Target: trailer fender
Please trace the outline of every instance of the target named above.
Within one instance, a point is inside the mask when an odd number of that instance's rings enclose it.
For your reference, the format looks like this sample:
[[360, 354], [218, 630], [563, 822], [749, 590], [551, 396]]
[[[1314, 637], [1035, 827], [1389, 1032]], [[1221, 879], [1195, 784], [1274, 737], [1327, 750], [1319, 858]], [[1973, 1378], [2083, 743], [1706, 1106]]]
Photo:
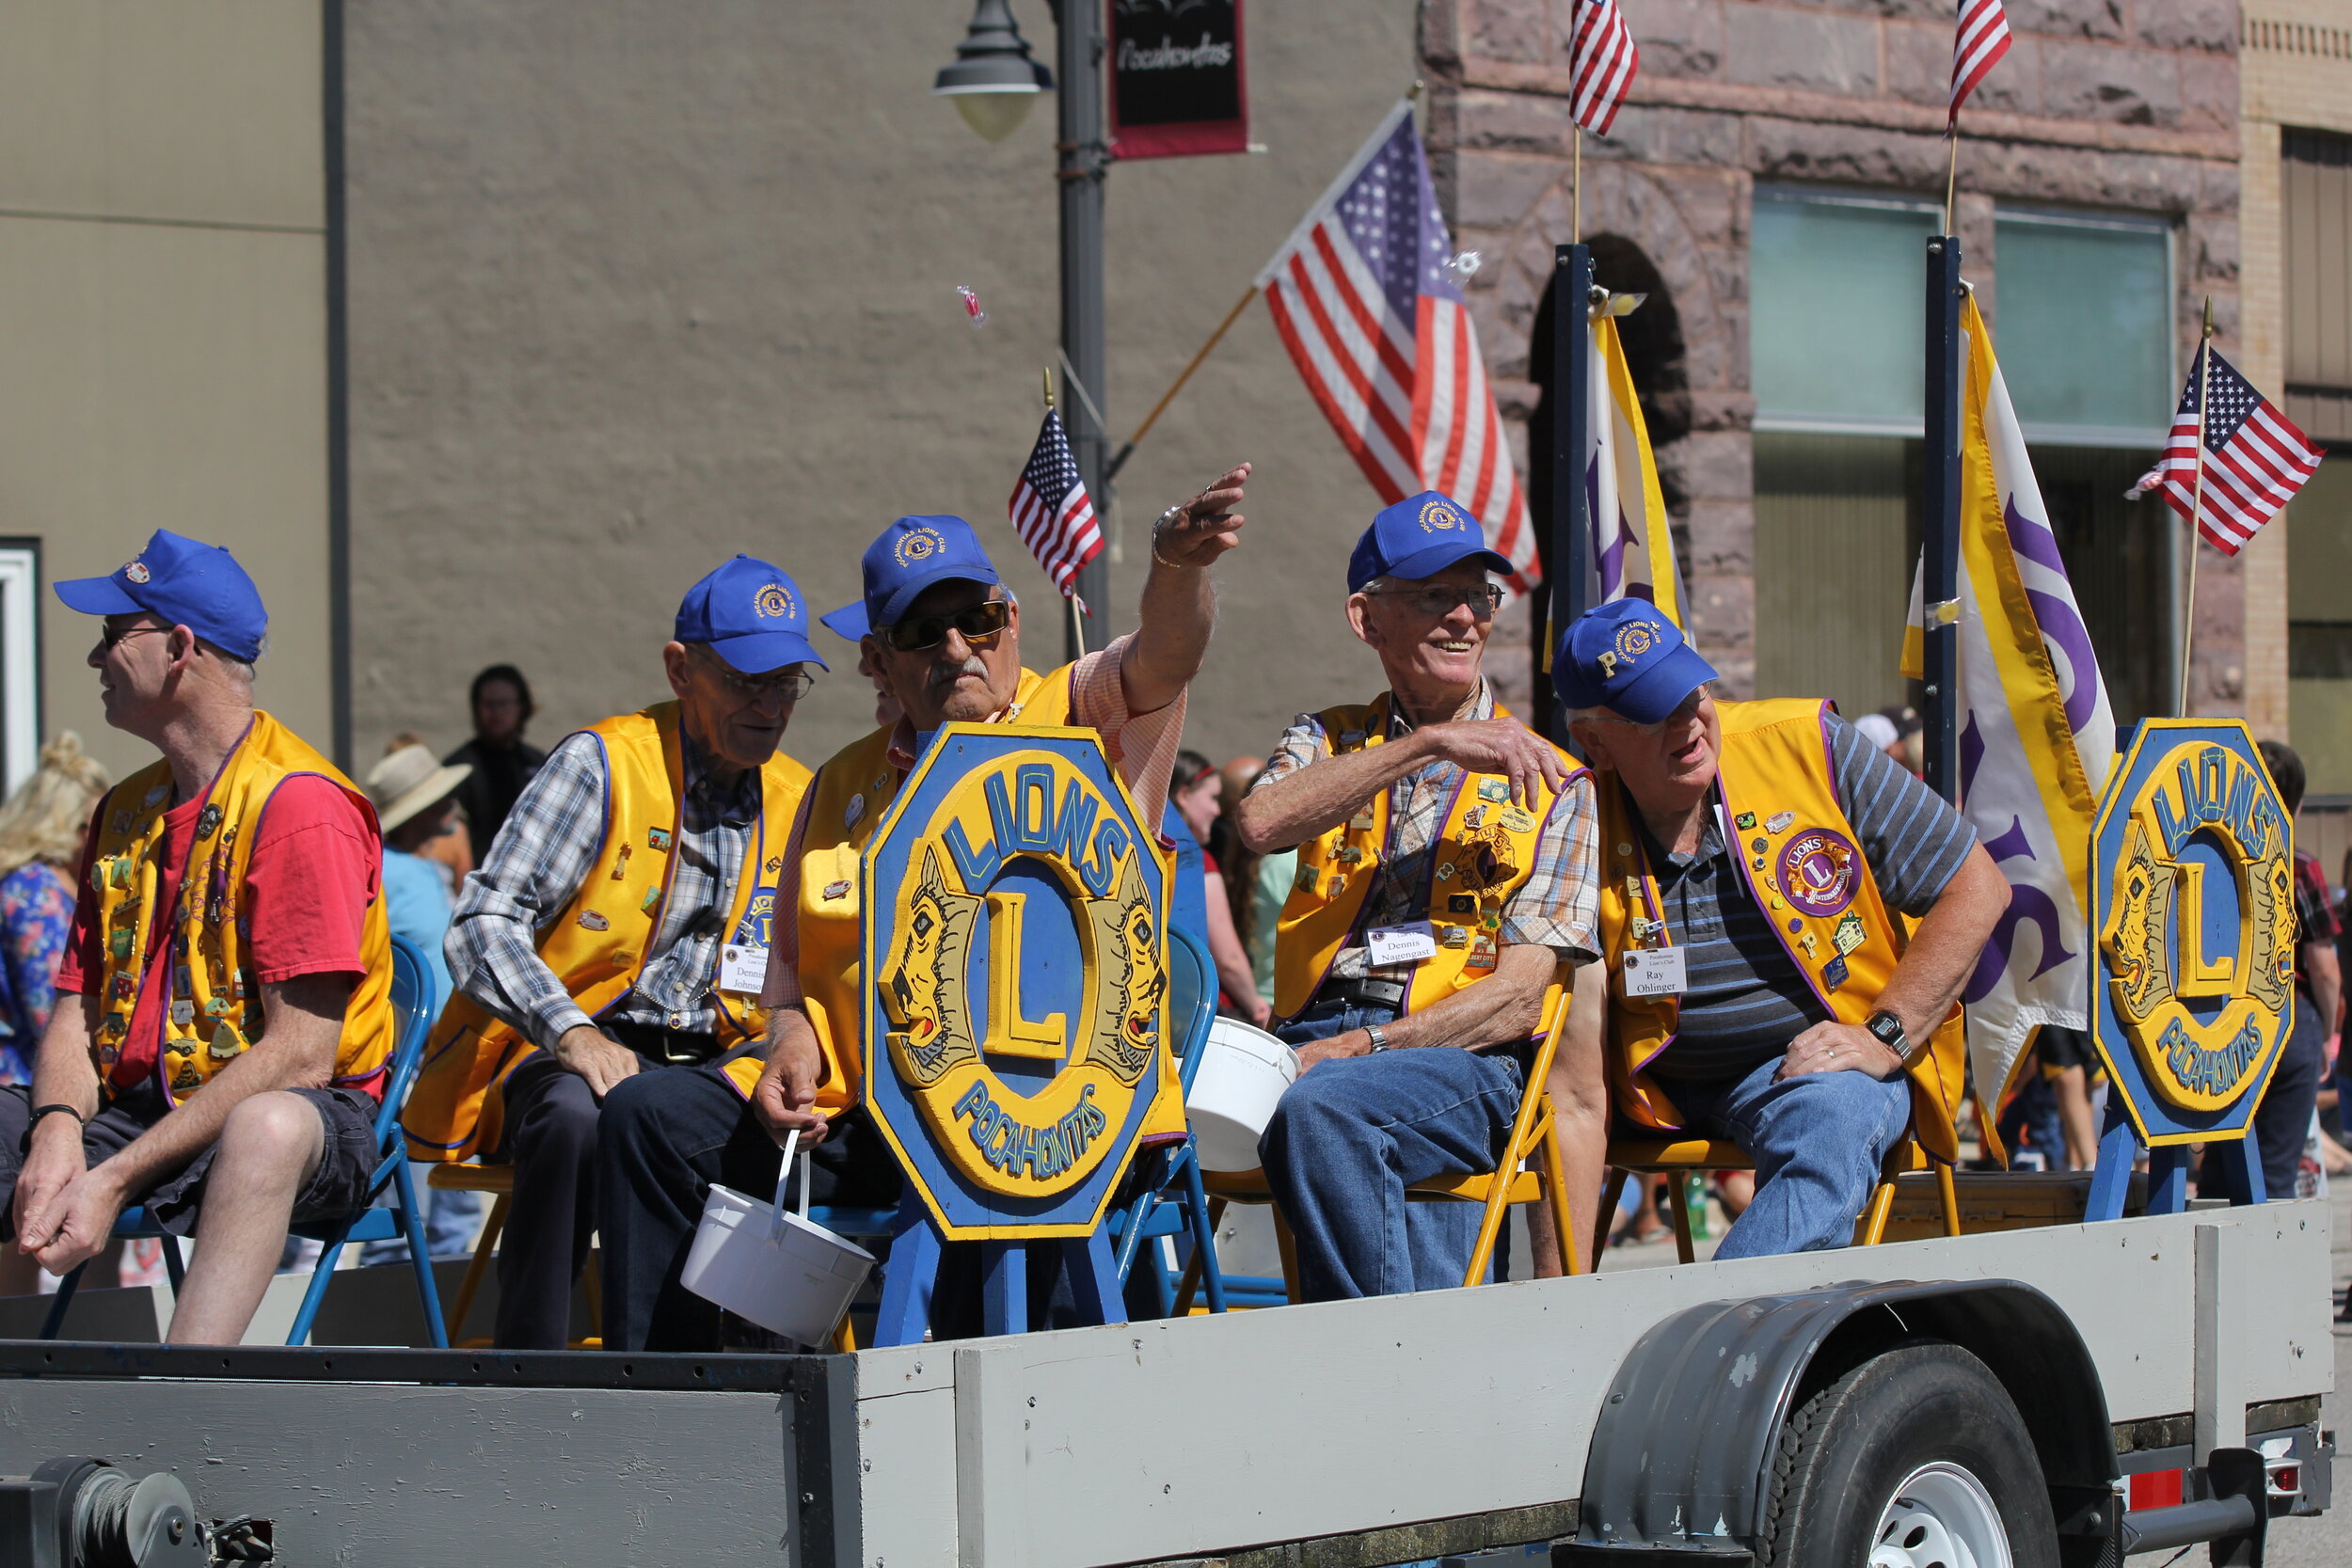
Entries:
[[2073, 1502], [2106, 1492], [2117, 1472], [2104, 1393], [2083, 1339], [2067, 1315], [2042, 1291], [2020, 1281], [1997, 1280], [1851, 1283], [1790, 1294], [1702, 1304], [1677, 1313], [1649, 1328], [1622, 1362], [1595, 1425], [1581, 1497], [1579, 1535], [1568, 1558], [1624, 1562], [1626, 1552], [1747, 1558], [1754, 1547], [1769, 1463], [1789, 1413], [1815, 1389], [1892, 1345], [1920, 1338], [1947, 1339], [1979, 1356], [2010, 1394], [2033, 1439], [2063, 1528]]

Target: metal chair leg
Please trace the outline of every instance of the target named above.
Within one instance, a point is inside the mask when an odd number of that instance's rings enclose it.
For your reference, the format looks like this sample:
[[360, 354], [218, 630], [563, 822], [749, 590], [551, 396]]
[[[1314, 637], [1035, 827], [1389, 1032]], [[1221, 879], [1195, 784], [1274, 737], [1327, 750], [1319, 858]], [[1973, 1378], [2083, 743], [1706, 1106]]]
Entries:
[[[1205, 1259], [1214, 1263], [1214, 1234], [1228, 1206], [1228, 1201], [1221, 1197], [1210, 1201], [1207, 1212], [1207, 1227], [1212, 1239], [1211, 1247], [1204, 1249], [1197, 1246], [1193, 1258], [1187, 1261], [1180, 1283], [1173, 1316], [1181, 1318], [1189, 1316], [1195, 1296], [1201, 1280]], [[1221, 1271], [1214, 1299], [1222, 1295]]]
[[184, 1286], [185, 1263], [179, 1238], [167, 1231], [159, 1238], [168, 1278], [176, 1297]]
[[1612, 1167], [1607, 1172], [1596, 1218], [1592, 1244], [1592, 1270], [1597, 1273], [1608, 1248], [1611, 1227], [1631, 1173]]
[[584, 1338], [582, 1343], [573, 1348], [602, 1348], [602, 1312], [599, 1254], [592, 1250], [584, 1264], [581, 1280], [587, 1308], [595, 1333]]
[[433, 1348], [448, 1348], [449, 1341], [429, 1248], [426, 1224], [421, 1212], [413, 1176], [405, 1158], [400, 1159], [393, 1173], [399, 1211], [407, 1239], [428, 1338]]
[[445, 1323], [445, 1340], [453, 1345], [460, 1342], [460, 1333], [487, 1271], [496, 1243], [503, 1228], [511, 1203], [511, 1194], [499, 1194], [496, 1198], [478, 1239], [474, 1252]]
[[[325, 1243], [286, 1341], [288, 1347], [298, 1347], [307, 1343], [328, 1284], [347, 1243], [341, 1234], [334, 1241]], [[346, 1224], [342, 1228], [346, 1233], [350, 1226]]]
[[1286, 1293], [1290, 1304], [1297, 1304], [1302, 1300], [1295, 1237], [1278, 1204], [1273, 1210]]
[[61, 1279], [39, 1337], [44, 1340], [54, 1340], [58, 1337], [69, 1307], [87, 1266], [87, 1261], [72, 1270]]
[[[1187, 1265], [1184, 1276], [1187, 1281], [1197, 1277], [1205, 1281], [1210, 1314], [1222, 1314], [1228, 1310], [1220, 1264], [1215, 1250], [1216, 1217], [1222, 1209], [1213, 1210], [1206, 1197], [1202, 1176], [1197, 1159], [1188, 1161], [1185, 1175], [1189, 1217], [1193, 1226], [1194, 1258]], [[1187, 1316], [1190, 1309], [1190, 1288], [1188, 1284], [1175, 1307], [1174, 1316]]]
[[1961, 1213], [1953, 1168], [1949, 1164], [1939, 1161], [1934, 1164], [1945, 1225], [1945, 1234], [1949, 1237], [1958, 1237], [1963, 1233]]
[[1882, 1242], [1896, 1194], [1896, 1182], [1890, 1178], [1883, 1178], [1875, 1190], [1866, 1213], [1866, 1227], [1861, 1246], [1875, 1246]]
[[1680, 1174], [1670, 1172], [1667, 1178], [1673, 1226], [1679, 1262], [1689, 1264], [1695, 1260], [1687, 1192], [1684, 1180]]
[[1558, 1138], [1556, 1125], [1547, 1124], [1538, 1148], [1559, 1257], [1558, 1260], [1564, 1275], [1574, 1275], [1580, 1271], [1572, 1227], [1572, 1212], [1568, 1202], [1564, 1157]]

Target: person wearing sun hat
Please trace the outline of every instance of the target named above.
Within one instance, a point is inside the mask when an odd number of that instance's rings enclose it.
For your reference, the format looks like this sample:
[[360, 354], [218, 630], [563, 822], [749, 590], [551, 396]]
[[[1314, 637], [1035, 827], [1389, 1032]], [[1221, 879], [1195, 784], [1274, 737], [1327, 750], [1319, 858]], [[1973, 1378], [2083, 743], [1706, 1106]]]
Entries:
[[808, 641], [808, 611], [794, 580], [774, 563], [738, 554], [687, 590], [660, 658], [675, 700], [603, 721], [562, 740], [524, 791], [483, 865], [466, 879], [444, 950], [458, 992], [438, 1022], [403, 1118], [412, 1158], [455, 1162], [479, 1153], [515, 1164], [514, 1193], [501, 1249], [495, 1341], [502, 1348], [564, 1348], [571, 1297], [596, 1225], [596, 1144], [612, 1097], [639, 1078], [706, 1067], [752, 1082], [763, 1017], [758, 1004], [784, 845], [810, 773], [778, 750], [796, 705], [825, 664]]
[[162, 756], [112, 789], [93, 815], [73, 921], [32, 1087], [0, 1089], [0, 1190], [8, 1241], [63, 1275], [102, 1250], [123, 1209], [139, 1204], [156, 1225], [199, 1242], [167, 1335], [174, 1342], [238, 1342], [266, 1290], [292, 1222], [330, 1222], [364, 1205], [377, 1156], [373, 1126], [393, 1038], [390, 950], [374, 821], [366, 797], [324, 757], [254, 703], [254, 662], [263, 652], [268, 616], [254, 582], [228, 550], [158, 529], [136, 556], [107, 576], [57, 582], [59, 600], [103, 624], [89, 657], [109, 724], [153, 745]]
[[[1821, 700], [1720, 701], [1711, 691], [1715, 673], [1674, 622], [1645, 601], [1623, 598], [1587, 612], [1564, 630], [1551, 673], [1579, 752], [1595, 767], [1600, 818], [1600, 939], [1609, 1004], [1573, 1013], [1561, 1057], [1604, 1073], [1618, 1123], [1638, 1136], [1699, 1133], [1737, 1143], [1756, 1163], [1756, 1193], [1714, 1254], [1724, 1259], [1848, 1245], [1887, 1153], [1910, 1125], [1931, 1157], [1950, 1162], [1964, 1068], [1955, 1004], [2009, 898], [2008, 884], [1964, 819]], [[1565, 1119], [1561, 1131], [1572, 1185], [1599, 1177], [1607, 1129]], [[1554, 1098], [1590, 1098], [1593, 1088], [1554, 1078]]]
[[1476, 1204], [1408, 1204], [1404, 1190], [1425, 1178], [1491, 1171], [1521, 1102], [1534, 1037], [1565, 998], [1567, 971], [1592, 958], [1594, 821], [1589, 779], [1578, 763], [1511, 719], [1483, 674], [1483, 658], [1503, 593], [1490, 578], [1511, 570], [1467, 508], [1433, 490], [1384, 508], [1358, 542], [1347, 566], [1345, 611], [1352, 630], [1378, 657], [1388, 688], [1370, 702], [1299, 714], [1234, 815], [1244, 844], [1263, 855], [1296, 847], [1298, 866], [1276, 927], [1274, 1031], [1296, 1049], [1302, 1073], [1279, 1102], [1259, 1148], [1268, 1183], [1295, 1240], [1298, 1284], [1305, 1299], [1322, 1300], [1462, 1286], [1474, 1252], [1480, 1214]]

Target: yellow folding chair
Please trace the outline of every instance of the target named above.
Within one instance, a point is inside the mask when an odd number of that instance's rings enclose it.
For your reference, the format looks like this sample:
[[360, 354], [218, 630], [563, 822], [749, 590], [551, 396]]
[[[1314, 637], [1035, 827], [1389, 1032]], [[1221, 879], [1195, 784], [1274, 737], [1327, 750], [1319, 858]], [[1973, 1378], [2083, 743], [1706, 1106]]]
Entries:
[[[1494, 1171], [1439, 1177], [1410, 1185], [1406, 1192], [1409, 1202], [1473, 1202], [1484, 1206], [1479, 1236], [1464, 1282], [1465, 1287], [1482, 1283], [1509, 1207], [1546, 1201], [1550, 1207], [1560, 1265], [1565, 1274], [1580, 1273], [1566, 1198], [1565, 1166], [1548, 1085], [1549, 1069], [1566, 1022], [1569, 993], [1564, 982], [1554, 1015], [1543, 1033], [1505, 1149]], [[1203, 1172], [1204, 1185], [1212, 1196], [1211, 1226], [1213, 1233], [1229, 1202], [1275, 1205], [1263, 1170], [1235, 1173]], [[1291, 1303], [1299, 1300], [1295, 1242], [1278, 1206], [1275, 1216], [1286, 1292]], [[1180, 1288], [1176, 1313], [1188, 1313], [1198, 1271], [1188, 1266]]]
[[[437, 1189], [494, 1194], [494, 1203], [481, 1231], [466, 1273], [446, 1314], [446, 1337], [453, 1346], [464, 1344], [458, 1334], [473, 1305], [510, 1212], [514, 1189], [513, 1164], [469, 1163], [437, 1164], [428, 1175], [428, 1186]], [[592, 1322], [601, 1324], [601, 1291], [597, 1260], [592, 1252], [583, 1275], [582, 1283]], [[593, 1335], [572, 1343], [572, 1349], [601, 1349], [601, 1336]]]
[[[1608, 1243], [1610, 1227], [1629, 1176], [1668, 1175], [1673, 1224], [1679, 1262], [1695, 1261], [1684, 1177], [1711, 1171], [1753, 1169], [1752, 1160], [1732, 1142], [1699, 1138], [1611, 1139], [1606, 1156], [1609, 1172], [1596, 1219], [1593, 1250], [1596, 1270]], [[1960, 1208], [1951, 1165], [1931, 1160], [1908, 1132], [1889, 1153], [1862, 1220], [1858, 1245], [1880, 1244], [1897, 1192], [1896, 1180], [1900, 1172], [1932, 1166], [1936, 1176], [1946, 1235], [1961, 1235]]]

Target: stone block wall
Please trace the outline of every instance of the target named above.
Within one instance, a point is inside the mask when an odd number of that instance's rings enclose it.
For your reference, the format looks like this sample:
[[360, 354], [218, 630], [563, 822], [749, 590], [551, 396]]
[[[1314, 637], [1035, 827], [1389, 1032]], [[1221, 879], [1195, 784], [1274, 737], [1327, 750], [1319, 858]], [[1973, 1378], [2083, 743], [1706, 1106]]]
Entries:
[[[1581, 234], [1630, 238], [1661, 271], [1681, 319], [1691, 398], [1691, 435], [1659, 454], [1689, 498], [1679, 531], [1696, 637], [1735, 693], [1752, 689], [1756, 653], [1754, 538], [1747, 246], [1756, 182], [1816, 182], [1940, 200], [1948, 168], [1945, 126], [1953, 23], [1951, 0], [1632, 0], [1625, 8], [1642, 51], [1641, 70], [1610, 138], [1581, 137]], [[2163, 216], [2173, 226], [2179, 362], [2193, 349], [2202, 296], [2211, 293], [2224, 353], [2239, 340], [2237, 7], [2229, 0], [2010, 0], [2013, 46], [1963, 113], [1957, 219], [1972, 280], [1991, 278], [1995, 202], [2028, 202]], [[1576, 233], [1577, 140], [1569, 115], [1571, 0], [1423, 0], [1420, 43], [1431, 86], [1428, 138], [1460, 245], [1488, 258], [1470, 293], [1507, 417], [1534, 409], [1526, 346], [1558, 245]], [[2195, 707], [2234, 713], [2246, 700], [2245, 614], [2238, 565], [2207, 551], [2199, 589]]]

